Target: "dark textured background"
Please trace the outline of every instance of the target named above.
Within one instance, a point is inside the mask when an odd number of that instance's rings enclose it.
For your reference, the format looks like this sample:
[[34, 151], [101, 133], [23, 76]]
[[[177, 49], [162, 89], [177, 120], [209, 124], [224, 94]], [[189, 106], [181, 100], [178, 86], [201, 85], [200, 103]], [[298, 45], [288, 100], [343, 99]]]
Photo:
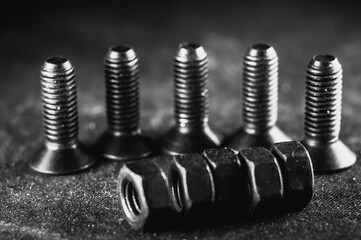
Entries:
[[43, 139], [42, 127], [39, 70], [45, 58], [51, 55], [60, 54], [69, 57], [77, 71], [78, 99], [80, 119], [80, 138], [90, 145], [105, 128], [104, 87], [102, 62], [108, 46], [124, 42], [133, 45], [140, 59], [141, 67], [141, 122], [143, 129], [153, 136], [158, 138], [172, 123], [172, 59], [179, 43], [185, 41], [197, 41], [204, 45], [209, 55], [210, 77], [210, 123], [220, 135], [230, 133], [241, 123], [240, 100], [242, 58], [248, 45], [261, 41], [273, 44], [279, 54], [280, 68], [279, 124], [293, 139], [300, 139], [303, 134], [303, 118], [305, 69], [310, 58], [316, 53], [333, 53], [338, 57], [344, 68], [343, 118], [341, 138], [358, 154], [361, 147], [361, 93], [361, 36], [359, 7], [348, 4], [344, 1], [316, 3], [301, 1], [297, 3], [277, 2], [228, 3], [218, 4], [206, 2], [152, 3], [145, 5], [138, 3], [104, 3], [98, 6], [81, 3], [74, 4], [57, 1], [52, 3], [18, 5], [11, 7], [1, 6], [0, 69], [0, 239], [131, 239], [135, 238], [216, 239], [260, 238], [275, 239], [331, 239], [335, 238], [354, 239], [361, 238], [361, 165], [360, 161], [350, 170], [337, 174], [316, 176], [316, 189], [313, 201], [305, 210], [278, 218], [220, 224], [194, 229], [178, 229], [156, 234], [141, 234], [130, 230], [122, 215], [116, 189], [116, 180], [119, 163], [107, 162], [82, 174], [67, 176], [50, 176], [40, 175], [28, 170], [28, 161]]

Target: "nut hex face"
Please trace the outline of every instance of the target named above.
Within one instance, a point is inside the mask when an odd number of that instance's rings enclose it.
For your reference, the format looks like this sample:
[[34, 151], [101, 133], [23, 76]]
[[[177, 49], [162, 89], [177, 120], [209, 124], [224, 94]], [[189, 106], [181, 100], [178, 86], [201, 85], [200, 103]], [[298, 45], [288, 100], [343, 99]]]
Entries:
[[216, 207], [219, 212], [217, 215], [223, 214], [228, 216], [235, 214], [238, 218], [241, 211], [244, 210], [244, 206], [247, 198], [246, 194], [245, 181], [245, 174], [241, 170], [239, 159], [236, 152], [230, 148], [215, 148], [213, 149], [208, 149], [204, 150], [202, 155], [207, 161], [212, 171], [216, 194], [216, 198], [215, 201]]
[[172, 156], [170, 166], [170, 178], [173, 195], [176, 200], [178, 209], [182, 211], [187, 221], [195, 221], [201, 219], [208, 219], [211, 213], [210, 211], [215, 199], [215, 191], [212, 173], [205, 159], [199, 154], [184, 154]]
[[244, 166], [248, 181], [248, 189], [251, 197], [249, 206], [251, 215], [255, 214], [256, 215], [260, 214], [264, 215], [268, 214], [272, 214], [279, 209], [279, 205], [282, 199], [284, 190], [283, 187], [283, 182], [280, 168], [274, 156], [266, 149], [262, 147], [257, 147], [255, 148], [250, 148], [239, 151], [239, 155], [241, 163]]
[[150, 138], [139, 133], [131, 134], [115, 135], [109, 131], [105, 131], [103, 135], [99, 139], [96, 144], [96, 149], [98, 153], [107, 159], [118, 161], [122, 161], [133, 160], [142, 158], [147, 157], [158, 151], [157, 147], [154, 141]]
[[172, 155], [191, 153], [201, 153], [205, 149], [212, 148], [216, 147], [220, 145], [220, 141], [218, 138], [208, 126], [197, 128], [182, 128], [175, 126], [168, 131], [161, 141], [162, 148], [165, 153]]
[[147, 160], [141, 161], [131, 162], [124, 164], [120, 170], [118, 180], [118, 189], [121, 205], [127, 221], [133, 229], [146, 231], [159, 230], [165, 228], [175, 223], [176, 215], [176, 210], [174, 206], [168, 180], [165, 173], [162, 169], [162, 162], [154, 160], [152, 161]]
[[30, 161], [30, 167], [34, 170], [42, 173], [49, 174], [59, 175], [68, 174], [74, 173], [88, 168], [96, 163], [96, 159], [91, 156], [88, 152], [86, 148], [79, 142], [69, 146], [60, 146], [56, 144], [48, 143], [46, 142], [35, 154], [34, 158]]
[[281, 130], [276, 125], [270, 128], [263, 131], [247, 131], [243, 126], [234, 133], [227, 138], [225, 140], [222, 145], [226, 147], [230, 147], [238, 151], [242, 149], [253, 147], [264, 147], [268, 149], [275, 143], [279, 142], [288, 141], [292, 140]]
[[272, 154], [276, 157], [282, 172], [284, 189], [284, 207], [289, 211], [296, 211], [302, 209], [308, 205], [312, 198], [314, 190], [314, 178], [312, 162], [307, 150], [299, 141], [290, 141], [286, 142], [276, 143], [271, 149]]
[[342, 141], [338, 140], [332, 143], [325, 143], [309, 140], [311, 139], [305, 139], [301, 142], [308, 151], [312, 161], [314, 171], [317, 173], [324, 173], [338, 171], [346, 169], [350, 167], [355, 164], [357, 158], [356, 154], [345, 145]]

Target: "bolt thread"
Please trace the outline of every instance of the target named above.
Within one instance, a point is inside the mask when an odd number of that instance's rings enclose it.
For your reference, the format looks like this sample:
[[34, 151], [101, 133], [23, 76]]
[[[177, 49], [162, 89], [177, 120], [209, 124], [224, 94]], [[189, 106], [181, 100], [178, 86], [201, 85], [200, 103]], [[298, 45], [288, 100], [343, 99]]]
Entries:
[[134, 50], [130, 46], [124, 45], [121, 45], [110, 48], [105, 61], [105, 73], [106, 95], [106, 103], [107, 113], [108, 129], [112, 132], [118, 134], [130, 134], [139, 130], [139, 94], [138, 90], [139, 80], [139, 66], [138, 59]]
[[274, 126], [277, 120], [278, 110], [278, 57], [275, 49], [271, 46], [264, 44], [255, 44], [247, 50], [247, 52], [244, 58], [243, 73], [243, 118], [246, 129], [263, 130]]
[[306, 89], [305, 112], [305, 134], [307, 138], [320, 142], [332, 142], [338, 140], [341, 124], [342, 83], [342, 67], [337, 58], [330, 55], [317, 55], [313, 57], [308, 66], [306, 77]]
[[178, 51], [174, 59], [174, 81], [175, 87], [174, 91], [175, 101], [175, 116], [177, 124], [182, 127], [197, 127], [205, 125], [208, 121], [208, 90], [207, 86], [208, 76], [208, 61], [207, 54], [203, 47], [198, 44], [192, 43], [184, 43], [179, 46]]
[[78, 120], [76, 83], [75, 72], [73, 67], [66, 57], [55, 56], [47, 59], [42, 67], [41, 72], [42, 99], [43, 103], [43, 121], [45, 132], [45, 137], [48, 142], [59, 144], [72, 144], [76, 142], [78, 138]]

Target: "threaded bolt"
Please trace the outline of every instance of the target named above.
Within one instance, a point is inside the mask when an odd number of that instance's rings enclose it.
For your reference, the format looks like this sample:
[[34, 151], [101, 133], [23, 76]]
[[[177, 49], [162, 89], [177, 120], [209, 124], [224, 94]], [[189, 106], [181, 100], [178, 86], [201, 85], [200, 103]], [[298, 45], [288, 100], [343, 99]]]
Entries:
[[337, 58], [331, 55], [316, 55], [311, 60], [308, 66], [306, 77], [305, 121], [305, 138], [303, 142], [305, 146], [309, 151], [312, 159], [315, 171], [330, 171], [337, 170], [349, 167], [355, 163], [356, 159], [356, 155], [339, 140], [339, 136], [341, 125], [342, 81], [342, 67]]
[[31, 167], [37, 171], [49, 174], [66, 174], [90, 167], [95, 161], [88, 154], [84, 147], [78, 140], [78, 122], [77, 99], [75, 70], [72, 65], [65, 57], [56, 56], [47, 59], [44, 64], [41, 70], [42, 102], [43, 100], [43, 119], [45, 138], [45, 143], [31, 163]]
[[110, 50], [105, 61], [105, 74], [106, 96], [106, 103], [108, 126], [109, 130], [115, 133], [131, 133], [139, 131], [139, 96], [138, 92], [139, 78], [139, 66], [138, 59], [133, 49], [125, 45], [121, 45], [115, 47]]
[[206, 51], [201, 45], [194, 43], [184, 43], [180, 45], [174, 60], [174, 109], [176, 125], [164, 136], [162, 143], [163, 150], [170, 154], [190, 153], [195, 152], [201, 152], [206, 148], [210, 148], [219, 145], [219, 140], [209, 127], [208, 122], [208, 105], [209, 97], [207, 84], [208, 80], [208, 59]]
[[133, 48], [127, 45], [119, 45], [110, 48], [105, 60], [105, 75], [106, 97], [106, 102], [108, 129], [99, 140], [98, 143], [100, 153], [106, 158], [114, 160], [124, 160], [135, 159], [147, 156], [154, 152], [155, 148], [153, 141], [149, 138], [142, 135], [139, 126], [139, 121], [140, 117], [139, 110], [139, 65], [137, 56]]
[[244, 125], [225, 141], [224, 145], [229, 146], [238, 150], [250, 147], [262, 146], [268, 148], [276, 142], [285, 141], [289, 141], [289, 139], [276, 125], [278, 113], [278, 57], [276, 51], [272, 46], [265, 44], [255, 44], [248, 49], [244, 58], [243, 69], [243, 104], [242, 108]]
[[207, 54], [204, 49], [204, 48], [196, 44], [182, 44], [174, 60], [174, 82], [175, 86], [174, 90], [175, 106], [174, 110], [176, 122], [180, 127], [198, 127], [208, 123], [208, 107], [209, 97], [207, 85], [208, 77], [208, 61]]
[[264, 44], [258, 44], [250, 48], [244, 58], [243, 75], [243, 117], [246, 131], [247, 129], [255, 131], [267, 129], [268, 128], [274, 126], [277, 120], [278, 108], [278, 57], [274, 48]]
[[47, 60], [43, 66], [41, 73], [42, 96], [43, 104], [43, 120], [45, 132], [45, 137], [47, 141], [56, 144], [60, 144], [71, 145], [77, 141], [78, 135], [78, 120], [77, 101], [75, 79], [75, 72], [73, 66], [65, 58], [59, 57], [55, 57]]

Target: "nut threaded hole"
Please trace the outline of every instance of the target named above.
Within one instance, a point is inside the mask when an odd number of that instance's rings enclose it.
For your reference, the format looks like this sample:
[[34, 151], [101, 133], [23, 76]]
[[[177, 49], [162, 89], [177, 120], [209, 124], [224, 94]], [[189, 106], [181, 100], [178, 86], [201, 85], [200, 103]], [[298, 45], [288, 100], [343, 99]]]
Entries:
[[139, 216], [141, 211], [140, 202], [138, 194], [132, 183], [129, 181], [125, 181], [123, 187], [123, 194], [128, 212], [135, 217]]
[[176, 208], [180, 210], [182, 210], [184, 205], [184, 203], [183, 205], [184, 199], [183, 188], [181, 183], [181, 179], [179, 175], [175, 170], [173, 173], [172, 171], [172, 179], [171, 188], [173, 196], [174, 196]]

